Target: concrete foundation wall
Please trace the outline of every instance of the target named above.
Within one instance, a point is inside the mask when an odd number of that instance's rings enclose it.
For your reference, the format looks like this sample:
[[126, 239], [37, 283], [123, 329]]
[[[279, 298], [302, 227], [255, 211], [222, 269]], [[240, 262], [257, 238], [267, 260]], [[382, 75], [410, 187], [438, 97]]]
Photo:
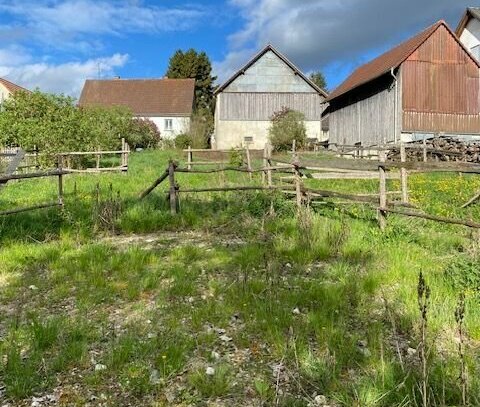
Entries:
[[[245, 137], [252, 137], [253, 141], [249, 143], [249, 147], [253, 149], [263, 149], [268, 140], [269, 129], [271, 125], [271, 121], [226, 121], [218, 120], [216, 123], [216, 133], [221, 136], [215, 138], [215, 144], [214, 148], [221, 149], [227, 149], [237, 147], [245, 146]], [[324, 141], [328, 138], [326, 133], [321, 130], [321, 121], [305, 121], [307, 132], [307, 138], [314, 138], [320, 141]]]

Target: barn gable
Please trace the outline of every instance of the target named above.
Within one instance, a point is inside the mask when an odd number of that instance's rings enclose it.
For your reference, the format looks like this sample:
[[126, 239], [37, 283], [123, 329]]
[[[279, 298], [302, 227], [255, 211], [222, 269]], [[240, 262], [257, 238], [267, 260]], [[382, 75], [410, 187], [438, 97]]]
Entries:
[[271, 92], [294, 93], [318, 93], [315, 89], [281, 60], [274, 52], [268, 51], [243, 73], [225, 88], [224, 92]]
[[249, 92], [268, 93], [272, 92], [293, 93], [316, 93], [326, 97], [327, 95], [325, 91], [317, 86], [308, 78], [290, 61], [282, 54], [272, 46], [268, 45], [263, 49], [221, 86], [217, 89], [216, 93], [227, 92]]
[[[480, 128], [479, 67], [477, 62], [463, 46], [459, 46], [458, 40], [446, 25], [441, 24], [407, 59], [401, 66], [403, 90], [402, 94], [403, 118], [403, 130], [414, 132], [436, 132], [440, 130], [446, 132], [473, 134], [478, 133]], [[461, 115], [461, 119], [456, 115]]]
[[248, 143], [256, 148], [263, 148], [268, 139], [268, 132], [272, 115], [285, 107], [304, 113], [308, 137], [323, 140], [326, 136], [321, 127], [321, 120], [326, 92], [318, 87], [284, 56], [270, 45], [261, 51], [221, 86], [216, 91], [215, 134], [216, 148], [230, 148]]

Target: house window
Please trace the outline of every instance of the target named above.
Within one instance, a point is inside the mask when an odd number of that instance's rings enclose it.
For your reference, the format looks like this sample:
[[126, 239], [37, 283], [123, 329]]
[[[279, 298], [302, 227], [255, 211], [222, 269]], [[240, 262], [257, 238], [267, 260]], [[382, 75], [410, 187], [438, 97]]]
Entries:
[[173, 120], [171, 119], [165, 119], [164, 125], [164, 129], [167, 131], [169, 131], [173, 130]]

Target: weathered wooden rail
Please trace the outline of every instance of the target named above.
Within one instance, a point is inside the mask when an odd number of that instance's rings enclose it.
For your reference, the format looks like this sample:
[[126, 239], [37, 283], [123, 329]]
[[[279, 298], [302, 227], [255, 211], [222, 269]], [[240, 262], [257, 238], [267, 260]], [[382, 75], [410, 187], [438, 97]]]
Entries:
[[62, 159], [60, 156], [56, 169], [46, 171], [23, 174], [6, 174], [0, 176], [0, 186], [4, 186], [8, 182], [14, 180], [20, 180], [50, 177], [58, 177], [58, 196], [56, 202], [43, 203], [31, 206], [0, 211], [0, 216], [4, 216], [8, 215], [21, 213], [35, 210], [53, 207], [58, 207], [63, 208], [64, 204], [64, 199], [63, 176], [70, 173], [70, 172], [63, 169]]
[[[379, 160], [330, 160], [323, 166], [310, 165], [306, 162], [301, 162], [299, 155], [293, 145], [291, 162], [273, 157], [271, 146], [267, 145], [263, 152], [263, 164], [261, 168], [252, 168], [250, 161], [243, 167], [226, 166], [210, 169], [193, 169], [192, 149], [188, 148], [187, 168], [182, 168], [172, 161], [160, 177], [146, 190], [139, 197], [143, 199], [168, 178], [169, 182], [168, 198], [172, 215], [178, 212], [178, 195], [184, 193], [196, 193], [273, 190], [277, 190], [294, 196], [298, 207], [327, 198], [367, 205], [376, 210], [379, 225], [382, 230], [386, 228], [388, 213], [404, 216], [415, 217], [440, 222], [461, 225], [473, 228], [480, 228], [480, 224], [471, 220], [464, 220], [437, 216], [417, 211], [396, 209], [397, 207], [415, 209], [409, 202], [408, 177], [410, 172], [446, 172], [480, 174], [480, 165], [463, 162], [442, 162], [434, 161], [406, 162], [406, 145], [400, 143], [400, 162], [386, 160], [386, 153], [390, 150], [383, 146], [379, 146], [375, 153]], [[262, 185], [243, 185], [223, 187], [181, 188], [175, 180], [175, 173], [196, 174], [210, 174], [228, 171], [252, 174], [262, 173]], [[370, 180], [378, 178], [378, 194], [357, 194], [304, 187], [303, 180], [308, 178], [322, 180], [341, 179], [339, 180], [360, 179]], [[387, 179], [400, 180], [401, 191], [388, 191]], [[286, 174], [290, 176], [278, 178], [286, 185], [274, 185], [274, 174]], [[480, 197], [480, 192], [466, 204], [470, 205]], [[388, 197], [400, 195], [400, 200], [393, 200]], [[204, 165], [215, 165], [216, 162], [205, 162]]]

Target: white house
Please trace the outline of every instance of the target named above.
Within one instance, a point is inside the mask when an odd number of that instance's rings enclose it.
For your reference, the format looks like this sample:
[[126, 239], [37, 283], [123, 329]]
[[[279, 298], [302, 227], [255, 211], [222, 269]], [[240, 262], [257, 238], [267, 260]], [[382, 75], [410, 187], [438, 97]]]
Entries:
[[456, 34], [460, 40], [472, 54], [476, 59], [480, 61], [480, 7], [469, 7], [464, 14], [456, 30]]
[[268, 45], [256, 55], [221, 86], [216, 91], [216, 98], [214, 146], [219, 149], [227, 149], [244, 145], [248, 143], [252, 148], [263, 148], [268, 139], [268, 134], [272, 115], [284, 107], [302, 112], [305, 116], [305, 122], [307, 130], [307, 138], [322, 141], [326, 140], [328, 136], [321, 126], [322, 113], [325, 107], [324, 103], [327, 93], [318, 87], [308, 78], [289, 60], [272, 46]]
[[117, 78], [109, 80], [86, 80], [79, 101], [79, 106], [124, 106], [130, 109], [135, 116], [141, 118], [148, 118], [156, 124], [163, 138], [173, 138], [179, 134], [188, 132], [190, 128], [190, 121], [193, 109], [194, 101], [195, 79], [121, 79]]
[[0, 105], [8, 98], [13, 94], [18, 91], [24, 91], [29, 92], [28, 90], [7, 80], [3, 78], [0, 78]]

